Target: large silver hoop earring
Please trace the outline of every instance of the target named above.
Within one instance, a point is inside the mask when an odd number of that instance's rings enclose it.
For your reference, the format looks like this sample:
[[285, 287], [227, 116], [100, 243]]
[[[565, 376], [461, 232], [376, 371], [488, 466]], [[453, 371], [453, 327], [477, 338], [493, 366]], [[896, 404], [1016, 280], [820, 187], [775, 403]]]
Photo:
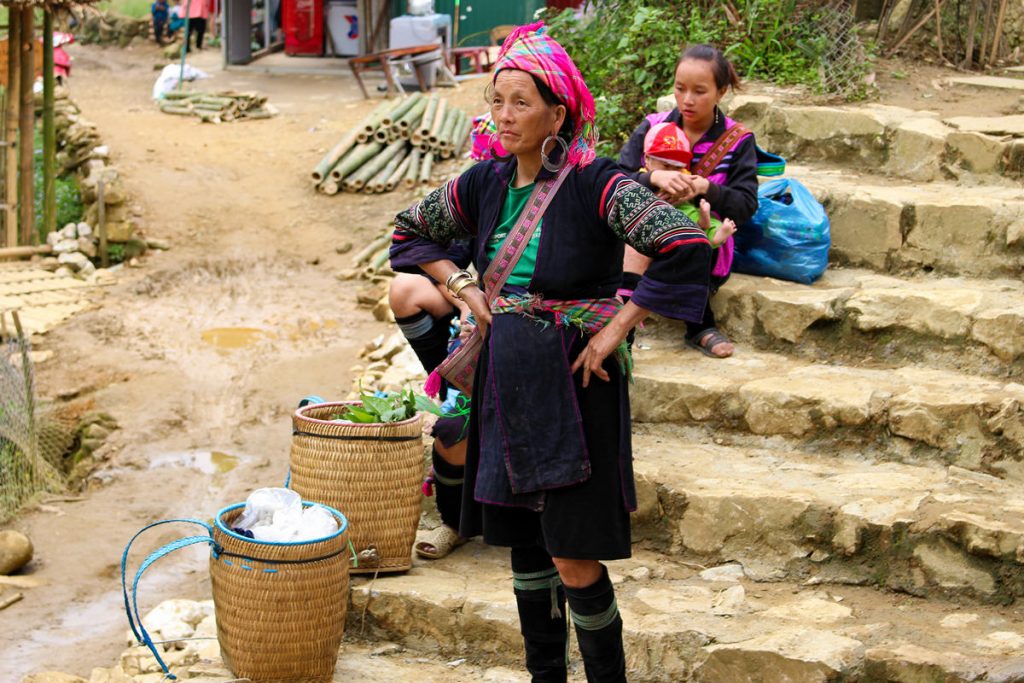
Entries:
[[492, 159], [502, 162], [506, 162], [512, 159], [513, 155], [509, 154], [503, 155], [499, 155], [495, 150], [495, 140], [497, 136], [497, 133], [492, 133], [488, 138], [487, 147]]
[[[553, 173], [560, 171], [566, 164], [569, 148], [568, 143], [562, 138], [555, 134], [546, 137], [541, 146], [541, 154], [542, 164], [545, 169]], [[553, 163], [548, 155], [544, 151], [548, 143], [553, 138], [561, 148], [561, 155], [558, 163]]]

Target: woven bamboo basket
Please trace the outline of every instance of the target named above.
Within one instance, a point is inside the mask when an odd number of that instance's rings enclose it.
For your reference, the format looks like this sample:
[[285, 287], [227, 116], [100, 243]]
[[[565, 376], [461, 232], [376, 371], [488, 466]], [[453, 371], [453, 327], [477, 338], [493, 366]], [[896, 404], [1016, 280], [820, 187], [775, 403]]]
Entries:
[[236, 677], [249, 679], [254, 683], [326, 683], [331, 682], [344, 630], [348, 600], [350, 555], [345, 517], [335, 510], [329, 510], [338, 519], [340, 530], [334, 535], [309, 542], [275, 543], [255, 541], [231, 531], [232, 523], [244, 510], [244, 504], [236, 504], [219, 511], [212, 534], [215, 545], [209, 561], [219, 643], [224, 662]]
[[291, 471], [290, 486], [306, 500], [316, 501], [342, 511], [349, 521], [350, 539], [359, 558], [351, 573], [395, 572], [409, 570], [421, 504], [421, 488], [424, 472], [421, 416], [400, 422], [375, 424], [345, 424], [329, 421], [347, 402], [306, 405], [293, 414], [293, 436], [290, 461]]

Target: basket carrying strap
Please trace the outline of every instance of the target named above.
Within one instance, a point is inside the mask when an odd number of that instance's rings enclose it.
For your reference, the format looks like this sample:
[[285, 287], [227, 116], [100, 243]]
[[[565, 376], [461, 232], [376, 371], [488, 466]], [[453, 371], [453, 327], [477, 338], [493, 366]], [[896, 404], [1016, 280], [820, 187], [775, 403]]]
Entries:
[[[166, 676], [171, 679], [176, 679], [161, 657], [149, 634], [143, 626], [137, 603], [137, 587], [144, 572], [157, 560], [181, 548], [201, 543], [206, 543], [217, 547], [212, 536], [212, 528], [204, 521], [192, 519], [170, 519], [148, 525], [135, 534], [126, 546], [122, 556], [121, 567], [121, 579], [126, 615], [131, 629], [137, 640], [149, 648]], [[131, 602], [129, 602], [126, 574], [127, 558], [132, 545], [141, 534], [151, 528], [168, 523], [185, 523], [199, 525], [206, 529], [207, 535], [186, 537], [166, 544], [148, 556], [138, 569], [133, 580], [131, 594]]]

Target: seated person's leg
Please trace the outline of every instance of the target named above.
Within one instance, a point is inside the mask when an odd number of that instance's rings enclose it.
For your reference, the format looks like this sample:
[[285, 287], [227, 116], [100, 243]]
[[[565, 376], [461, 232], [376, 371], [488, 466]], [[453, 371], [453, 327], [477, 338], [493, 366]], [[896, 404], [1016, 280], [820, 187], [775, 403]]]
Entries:
[[453, 306], [430, 280], [423, 276], [402, 273], [393, 278], [389, 291], [389, 303], [400, 329], [409, 342], [427, 373], [431, 372], [448, 356], [449, 326], [455, 310]]

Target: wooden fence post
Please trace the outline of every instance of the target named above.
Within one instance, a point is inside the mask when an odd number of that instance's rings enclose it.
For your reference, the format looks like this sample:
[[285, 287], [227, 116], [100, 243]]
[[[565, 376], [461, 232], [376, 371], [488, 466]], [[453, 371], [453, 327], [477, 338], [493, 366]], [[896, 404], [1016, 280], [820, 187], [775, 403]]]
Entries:
[[19, 182], [18, 205], [20, 240], [23, 245], [31, 245], [35, 234], [34, 225], [34, 101], [33, 88], [35, 72], [34, 55], [34, 8], [29, 6], [17, 11], [21, 18], [21, 73], [19, 85], [21, 97], [19, 116]]
[[55, 88], [53, 30], [53, 9], [44, 6], [43, 43], [43, 102], [42, 117], [43, 139], [43, 210], [44, 214], [43, 227], [43, 234], [56, 230], [56, 198], [55, 194], [56, 164], [55, 103]]
[[18, 192], [17, 178], [18, 174], [18, 159], [17, 140], [19, 120], [20, 90], [19, 86], [21, 67], [21, 30], [20, 11], [12, 7], [8, 7], [8, 50], [7, 83], [5, 110], [5, 157], [4, 180], [5, 184], [4, 209], [6, 237], [6, 246], [11, 247], [17, 246], [19, 237], [17, 208]]

